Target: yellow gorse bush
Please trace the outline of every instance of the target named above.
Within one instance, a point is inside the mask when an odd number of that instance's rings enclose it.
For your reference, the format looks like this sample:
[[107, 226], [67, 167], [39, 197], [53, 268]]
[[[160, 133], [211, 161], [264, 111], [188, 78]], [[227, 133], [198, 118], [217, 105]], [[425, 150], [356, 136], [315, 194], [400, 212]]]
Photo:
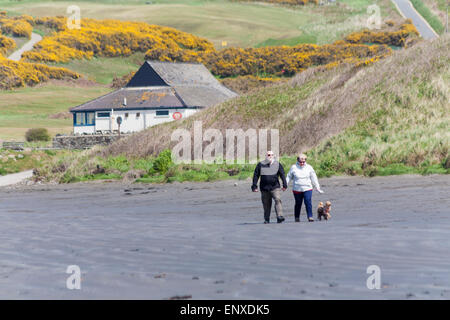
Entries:
[[[341, 63], [350, 63], [358, 65], [367, 65], [391, 54], [392, 50], [386, 45], [393, 45], [404, 46], [406, 40], [410, 34], [418, 34], [411, 21], [407, 21], [395, 31], [385, 32], [379, 32], [367, 31], [352, 33], [343, 40], [339, 40], [332, 44], [321, 45], [311, 44], [302, 44], [294, 46], [278, 46], [258, 48], [226, 48], [219, 51], [213, 50], [194, 52], [179, 49], [173, 50], [169, 49], [151, 48], [146, 53], [146, 59], [151, 59], [165, 61], [187, 61], [204, 63], [213, 74], [223, 77], [268, 74], [279, 76], [291, 76], [312, 66], [323, 65], [330, 68]], [[365, 43], [377, 43], [377, 45], [369, 45]]]
[[392, 50], [385, 45], [375, 45], [371, 46], [363, 44], [343, 43], [325, 45], [303, 44], [291, 47], [283, 46], [256, 48], [228, 48], [217, 51], [209, 51], [198, 53], [194, 55], [189, 55], [181, 51], [174, 52], [151, 49], [146, 52], [146, 59], [152, 59], [166, 61], [183, 61], [200, 62], [204, 63], [213, 74], [225, 77], [249, 75], [268, 74], [279, 76], [291, 76], [312, 66], [323, 65], [339, 62], [357, 62], [363, 59], [375, 57], [383, 57], [391, 54]]
[[89, 59], [95, 56], [113, 57], [126, 56], [138, 51], [145, 52], [145, 58], [153, 60], [203, 63], [215, 75], [226, 77], [253, 75], [291, 76], [310, 67], [321, 65], [331, 68], [343, 63], [351, 63], [357, 65], [367, 65], [391, 54], [393, 50], [387, 45], [404, 46], [410, 34], [418, 34], [411, 21], [407, 21], [394, 31], [373, 31], [367, 30], [350, 34], [344, 39], [331, 44], [322, 45], [310, 44], [301, 44], [294, 46], [279, 46], [256, 48], [227, 48], [217, 51], [208, 40], [171, 28], [139, 22], [127, 22], [115, 20], [105, 20], [85, 19], [81, 20], [81, 29], [67, 29], [65, 17], [36, 18], [33, 23], [57, 30], [50, 36], [46, 37], [36, 45], [34, 49], [25, 53], [22, 59], [30, 61], [67, 62], [73, 59]]
[[365, 30], [361, 32], [355, 32], [347, 36], [344, 41], [351, 43], [370, 43], [387, 44], [395, 46], [399, 46], [404, 47], [407, 39], [411, 34], [420, 35], [410, 19], [408, 19], [405, 23], [400, 26], [399, 30], [395, 31], [377, 31]]
[[5, 36], [0, 33], [0, 55], [4, 55], [8, 50], [13, 49], [16, 47], [16, 42], [12, 39]]
[[5, 14], [0, 14], [0, 19], [1, 31], [5, 34], [10, 34], [14, 36], [21, 37], [25, 37], [30, 38], [33, 29], [34, 21], [33, 17], [26, 15], [16, 16], [12, 17], [6, 16], [6, 12]]
[[36, 19], [36, 24], [42, 24], [60, 31], [44, 39], [37, 44], [34, 49], [25, 53], [22, 58], [31, 61], [66, 62], [72, 59], [90, 58], [94, 56], [103, 56], [107, 57], [126, 56], [138, 51], [145, 52], [149, 49], [173, 52], [182, 52], [191, 59], [197, 52], [214, 50], [212, 43], [207, 40], [172, 28], [159, 26], [138, 22], [126, 22], [115, 20], [108, 20], [82, 19], [80, 29], [68, 29], [65, 24], [65, 18], [44, 18]]
[[16, 87], [22, 87], [26, 85], [30, 86], [52, 79], [68, 79], [66, 78], [76, 79], [81, 76], [77, 73], [64, 68], [50, 67], [43, 64], [22, 62], [17, 62], [6, 58], [0, 55], [0, 89], [10, 89]]
[[57, 16], [55, 17], [43, 17], [35, 18], [35, 24], [38, 25], [42, 25], [48, 28], [54, 29], [58, 31], [62, 31], [66, 28], [67, 20], [64, 16]]

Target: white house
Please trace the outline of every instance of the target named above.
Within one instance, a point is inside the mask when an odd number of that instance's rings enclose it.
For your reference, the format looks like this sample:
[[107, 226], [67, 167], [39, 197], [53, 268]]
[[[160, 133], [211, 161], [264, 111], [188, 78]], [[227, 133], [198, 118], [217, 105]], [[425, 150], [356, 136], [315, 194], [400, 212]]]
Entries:
[[118, 118], [120, 118], [120, 132], [125, 133], [139, 131], [151, 126], [164, 122], [182, 119], [191, 115], [201, 109], [213, 106], [238, 95], [220, 84], [204, 65], [192, 63], [179, 63], [152, 61], [146, 61], [140, 68], [125, 87], [70, 109], [73, 115], [73, 134], [89, 134], [111, 132], [115, 132], [119, 130]]

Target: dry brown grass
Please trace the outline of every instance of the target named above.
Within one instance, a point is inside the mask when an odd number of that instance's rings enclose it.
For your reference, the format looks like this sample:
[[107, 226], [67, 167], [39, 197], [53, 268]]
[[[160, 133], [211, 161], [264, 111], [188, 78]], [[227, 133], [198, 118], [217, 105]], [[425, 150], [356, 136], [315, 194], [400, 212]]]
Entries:
[[280, 82], [284, 82], [288, 81], [288, 78], [263, 78], [251, 75], [245, 76], [240, 76], [233, 78], [226, 78], [219, 80], [223, 85], [233, 91], [239, 94], [247, 94], [255, 90], [271, 86]]
[[[434, 98], [441, 104], [448, 91], [448, 78], [442, 78], [440, 83], [436, 78], [449, 62], [449, 35], [431, 42], [422, 42], [409, 49], [402, 49], [391, 56], [368, 67], [341, 66], [334, 69], [328, 69], [321, 67], [310, 69], [296, 76], [290, 82], [259, 90], [200, 112], [182, 121], [163, 124], [135, 134], [95, 153], [103, 156], [123, 154], [140, 157], [158, 154], [161, 150], [172, 147], [175, 143], [170, 141], [171, 134], [175, 129], [184, 128], [192, 131], [194, 121], [199, 120], [203, 121], [203, 130], [210, 128], [223, 129], [274, 128], [280, 129], [280, 154], [292, 154], [309, 149], [371, 115], [384, 103], [395, 105], [398, 101], [408, 101], [415, 92], [414, 83], [430, 79], [434, 85], [443, 87], [441, 95]], [[423, 106], [433, 99], [425, 96], [419, 100], [412, 100]], [[413, 106], [409, 113], [417, 111], [417, 117], [421, 115], [420, 110]], [[411, 159], [412, 163], [418, 159]]]

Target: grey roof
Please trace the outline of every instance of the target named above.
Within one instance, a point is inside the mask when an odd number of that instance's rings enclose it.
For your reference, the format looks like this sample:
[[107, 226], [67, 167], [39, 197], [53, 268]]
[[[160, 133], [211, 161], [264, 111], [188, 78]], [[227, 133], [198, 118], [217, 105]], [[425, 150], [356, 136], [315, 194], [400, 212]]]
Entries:
[[[158, 86], [132, 87], [126, 87], [115, 91], [70, 109], [71, 112], [82, 111], [97, 111], [115, 109], [148, 109], [177, 107], [178, 108], [198, 108], [209, 107], [218, 104], [238, 95], [222, 85], [209, 71], [203, 64], [191, 63], [178, 63], [154, 61], [145, 61], [170, 87]], [[154, 72], [150, 69], [140, 68], [148, 72]], [[127, 105], [123, 106], [124, 98], [126, 97]]]
[[188, 63], [152, 61], [146, 61], [169, 86], [178, 86], [183, 85], [191, 86], [204, 85], [208, 86], [220, 84], [203, 64], [195, 63]]
[[[110, 93], [70, 109], [71, 112], [82, 111], [98, 111], [116, 109], [151, 109], [167, 107], [168, 108], [172, 107], [181, 108], [187, 107], [176, 94], [174, 90], [170, 88], [162, 88], [142, 89], [132, 90], [123, 88]], [[126, 106], [123, 105], [124, 101], [126, 97]]]
[[[179, 62], [175, 63], [171, 62], [151, 61], [146, 61], [168, 85], [176, 88], [187, 87], [192, 88], [196, 87], [201, 88], [205, 88], [205, 91], [199, 90], [195, 90], [203, 95], [210, 94], [219, 94], [222, 98], [219, 98], [220, 101], [215, 103], [223, 102], [223, 98], [230, 98], [237, 96], [237, 94], [222, 85], [210, 72], [202, 63], [191, 63]], [[209, 99], [210, 103], [214, 105], [214, 99]], [[206, 90], [206, 88], [213, 88], [216, 90]], [[182, 91], [187, 93], [187, 89]]]
[[226, 94], [221, 90], [215, 87], [200, 86], [196, 87], [180, 86], [174, 87], [176, 92], [187, 106], [199, 106], [208, 107], [225, 101], [231, 98], [230, 95]]

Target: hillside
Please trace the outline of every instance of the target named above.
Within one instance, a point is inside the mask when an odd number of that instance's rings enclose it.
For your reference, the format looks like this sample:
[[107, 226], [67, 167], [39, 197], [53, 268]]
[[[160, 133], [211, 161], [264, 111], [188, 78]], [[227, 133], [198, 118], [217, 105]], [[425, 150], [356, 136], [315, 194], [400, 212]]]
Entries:
[[176, 142], [170, 142], [172, 132], [179, 128], [185, 128], [192, 131], [194, 121], [203, 121], [203, 130], [210, 128], [223, 129], [234, 128], [275, 128], [280, 130], [281, 161], [286, 165], [294, 163], [297, 152], [306, 152], [319, 177], [337, 174], [364, 175], [383, 175], [409, 173], [450, 173], [449, 149], [450, 145], [449, 89], [450, 77], [450, 39], [448, 35], [430, 42], [421, 42], [408, 49], [399, 50], [389, 57], [367, 66], [342, 65], [336, 68], [316, 67], [299, 74], [287, 82], [257, 90], [214, 107], [209, 108], [181, 121], [171, 122], [153, 127], [123, 139], [105, 148], [97, 148], [59, 158], [39, 169], [37, 179], [54, 180], [61, 182], [124, 177], [128, 179], [149, 182], [177, 181], [193, 180], [200, 181], [222, 179], [232, 176], [244, 179], [252, 174], [253, 165], [170, 165], [166, 152], [160, 153], [164, 149], [172, 148]]
[[40, 178], [64, 182], [111, 177], [118, 178], [125, 177], [133, 179], [145, 176], [140, 181], [208, 180], [221, 179], [234, 175], [243, 178], [250, 176], [253, 169], [252, 165], [179, 165], [163, 169], [163, 175], [153, 170], [165, 162], [153, 158], [163, 150], [172, 148], [176, 143], [169, 142], [174, 129], [185, 128], [192, 131], [194, 121], [203, 121], [203, 130], [210, 128], [223, 129], [234, 128], [276, 128], [280, 130], [280, 146], [283, 163], [287, 165], [294, 163], [297, 152], [306, 152], [320, 177], [338, 174], [382, 175], [408, 173], [450, 173], [449, 149], [450, 145], [449, 87], [450, 79], [450, 39], [448, 35], [430, 42], [421, 42], [408, 49], [399, 50], [389, 57], [367, 66], [342, 65], [336, 68], [316, 67], [299, 74], [287, 82], [257, 90], [214, 107], [209, 108], [179, 122], [172, 122], [156, 126], [123, 139], [106, 148], [97, 148], [58, 159], [52, 164], [40, 170]]
[[[178, 48], [165, 37], [160, 37], [158, 30], [170, 29], [134, 23], [126, 20], [145, 20], [137, 14], [156, 6], [144, 4], [147, 1], [127, 1], [122, 4], [112, 1], [100, 1], [103, 14], [117, 12], [119, 5], [128, 16], [116, 16], [121, 22], [113, 22], [114, 28], [107, 27], [108, 20], [83, 19], [83, 37], [76, 32], [61, 32], [52, 37], [53, 32], [64, 29], [64, 18], [37, 18], [50, 13], [61, 14], [61, 9], [68, 3], [61, 1], [52, 2], [25, 0], [20, 2], [0, 0], [0, 7], [8, 11], [0, 10], [3, 26], [0, 36], [0, 95], [15, 102], [10, 104], [7, 100], [0, 104], [0, 139], [23, 140], [23, 135], [29, 126], [45, 126], [52, 134], [70, 132], [71, 118], [49, 118], [67, 111], [67, 103], [60, 104], [54, 99], [48, 99], [48, 92], [55, 88], [55, 92], [65, 91], [68, 101], [76, 101], [73, 105], [83, 102], [86, 96], [93, 97], [85, 88], [88, 79], [90, 88], [97, 87], [96, 92], [108, 91], [105, 85], [110, 84], [114, 78], [124, 76], [137, 69], [145, 58], [164, 59], [163, 52], [159, 53], [159, 46], [152, 46], [158, 50], [147, 50], [149, 34], [153, 34], [152, 40]], [[318, 6], [309, 6], [296, 9], [274, 6], [223, 1], [205, 2], [193, 0], [158, 4], [159, 11], [166, 7], [188, 6], [192, 11], [201, 16], [200, 12], [210, 12], [211, 6], [223, 8], [217, 11], [218, 18], [212, 25], [230, 31], [230, 37], [241, 36], [234, 27], [229, 30], [222, 25], [229, 23], [244, 26], [254, 23], [260, 27], [251, 27], [253, 35], [268, 40], [267, 44], [281, 45], [287, 43], [292, 45], [304, 42], [324, 43], [336, 39], [337, 35], [364, 26], [367, 1], [343, 1], [342, 5], [322, 7]], [[236, 39], [223, 38], [229, 42], [222, 50], [222, 43], [201, 59], [220, 77], [232, 75], [227, 84], [232, 88], [239, 87], [239, 92], [244, 92], [259, 86], [264, 86], [308, 67], [312, 64], [335, 63], [332, 57], [342, 60], [356, 55], [360, 59], [369, 59], [381, 57], [391, 51], [373, 46], [369, 49], [362, 41], [356, 42], [352, 40], [346, 49], [335, 53], [332, 45], [299, 45], [274, 52], [269, 48], [249, 48], [237, 49], [232, 46]], [[32, 30], [39, 33], [45, 38], [37, 47], [24, 55], [32, 64], [27, 64], [25, 59], [19, 62], [12, 62], [4, 58], [27, 40]], [[278, 29], [277, 38], [265, 38], [267, 27], [262, 25], [260, 19], [273, 26], [279, 25], [272, 19], [277, 19], [282, 22], [298, 20], [299, 25], [292, 39]], [[195, 59], [198, 49], [189, 50], [189, 43], [183, 43], [199, 37], [174, 30], [184, 50], [169, 53], [172, 60]], [[125, 29], [138, 41], [138, 46], [127, 46], [117, 42]], [[381, 16], [399, 21], [397, 14], [391, 10], [390, 2], [383, 1], [381, 5]], [[90, 11], [97, 5], [84, 0], [80, 5], [84, 17], [97, 16], [97, 11]], [[274, 54], [278, 55], [276, 60], [289, 61], [288, 67], [273, 61], [268, 65], [263, 61]], [[310, 27], [309, 18], [314, 18], [316, 30], [307, 31], [302, 27]], [[36, 86], [33, 90], [9, 90], [16, 87]], [[234, 14], [253, 15], [252, 19], [245, 21]], [[218, 41], [207, 39], [206, 43], [212, 48], [212, 44]], [[257, 76], [251, 77], [235, 78], [237, 74]], [[233, 57], [234, 64], [228, 63], [227, 56]], [[187, 12], [184, 18], [196, 21]], [[75, 59], [88, 54], [91, 59]], [[232, 22], [228, 18], [229, 14], [237, 17]], [[287, 31], [289, 26], [282, 24], [280, 28]], [[20, 15], [27, 11], [35, 16]], [[65, 79], [61, 81], [45, 82], [52, 79]], [[13, 33], [20, 33], [22, 37], [14, 37]], [[285, 19], [289, 14], [296, 19]], [[88, 21], [93, 28], [87, 28]], [[135, 31], [146, 29], [145, 33]], [[272, 72], [277, 75], [271, 75], [266, 72]], [[47, 109], [53, 109], [50, 115]], [[390, 45], [388, 36], [386, 44]], [[302, 38], [306, 31], [307, 36]]]
[[393, 55], [368, 67], [342, 66], [336, 69], [314, 68], [300, 74], [287, 83], [262, 89], [201, 112], [181, 122], [174, 122], [154, 127], [122, 140], [99, 152], [103, 156], [116, 156], [122, 154], [132, 157], [143, 157], [157, 154], [162, 150], [174, 146], [170, 142], [171, 133], [177, 128], [192, 129], [193, 121], [203, 120], [203, 128], [243, 128], [278, 128], [280, 132], [280, 144], [281, 154], [292, 155], [306, 150], [313, 160], [325, 170], [357, 174], [376, 166], [386, 167], [392, 165], [412, 167], [436, 165], [448, 170], [450, 163], [448, 156], [450, 133], [449, 102], [450, 64], [449, 35], [432, 42], [423, 42], [409, 49], [398, 51]]
[[[225, 41], [227, 46], [252, 47], [271, 39], [280, 41], [277, 45], [291, 42], [324, 44], [339, 39], [344, 35], [364, 27], [368, 16], [366, 8], [374, 2], [370, 0], [339, 0], [337, 5], [321, 6], [312, 5], [295, 7], [286, 7], [272, 4], [241, 2], [224, 0], [134, 0], [119, 1], [109, 0], [89, 1], [85, 0], [75, 3], [80, 7], [82, 18], [107, 19], [114, 19], [126, 21], [138, 21], [171, 27], [209, 39], [219, 49]], [[0, 8], [22, 14], [28, 14], [36, 17], [66, 15], [67, 6], [75, 4], [69, 1], [29, 0], [16, 1], [12, 0], [0, 0]], [[401, 17], [395, 9], [390, 0], [380, 0], [376, 2], [380, 7], [382, 20], [389, 19], [397, 20]]]

